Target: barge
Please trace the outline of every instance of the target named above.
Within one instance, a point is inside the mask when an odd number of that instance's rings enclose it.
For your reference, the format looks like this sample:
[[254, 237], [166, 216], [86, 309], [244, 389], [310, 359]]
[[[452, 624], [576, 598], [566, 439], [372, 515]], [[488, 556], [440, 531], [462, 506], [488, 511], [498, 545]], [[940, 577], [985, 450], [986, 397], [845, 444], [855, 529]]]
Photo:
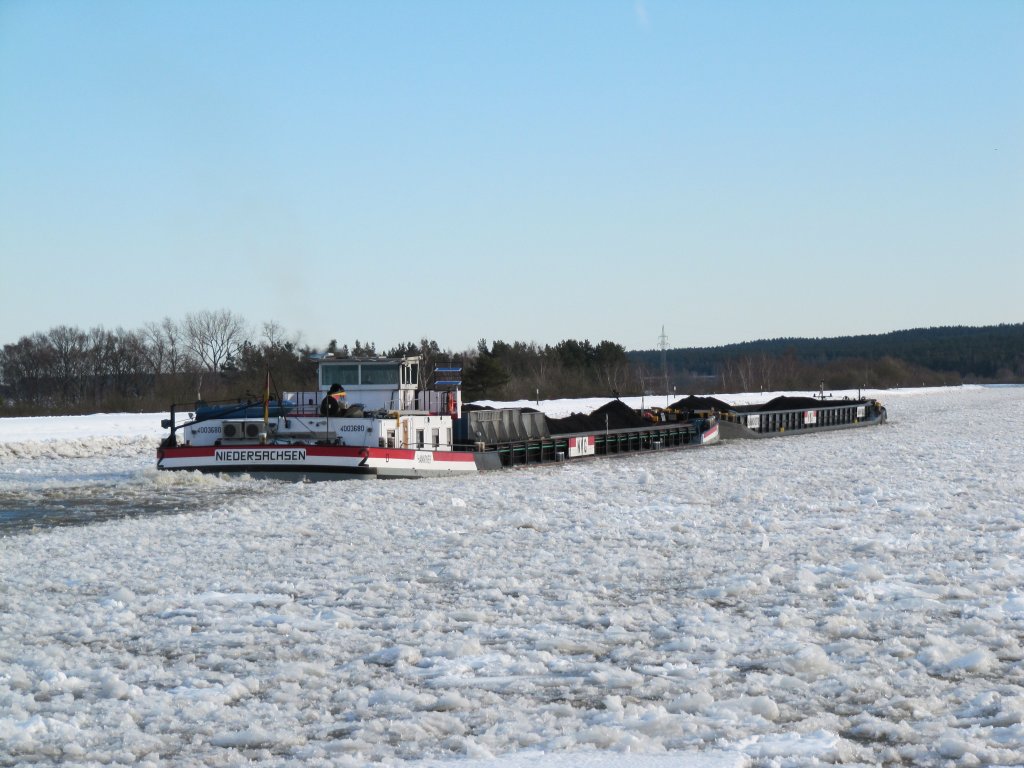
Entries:
[[269, 380], [263, 399], [213, 405], [195, 403], [182, 423], [177, 422], [181, 406], [174, 405], [161, 425], [169, 431], [157, 451], [158, 469], [298, 480], [358, 478], [407, 478], [462, 474], [583, 459], [704, 446], [719, 440], [719, 422], [714, 414], [685, 411], [637, 412], [615, 399], [590, 415], [558, 420], [527, 408], [492, 409], [463, 406], [458, 369], [438, 369], [432, 388], [421, 387], [421, 358], [336, 358], [326, 355], [318, 365], [318, 391], [286, 393], [271, 400]]
[[849, 429], [884, 424], [887, 420], [887, 410], [878, 400], [867, 398], [849, 398], [835, 399], [827, 397], [822, 393], [818, 397], [800, 396], [780, 396], [761, 404], [732, 405], [716, 398], [690, 396], [674, 403], [672, 409], [711, 414], [717, 417], [721, 439], [751, 438], [756, 439], [804, 434], [832, 430]]

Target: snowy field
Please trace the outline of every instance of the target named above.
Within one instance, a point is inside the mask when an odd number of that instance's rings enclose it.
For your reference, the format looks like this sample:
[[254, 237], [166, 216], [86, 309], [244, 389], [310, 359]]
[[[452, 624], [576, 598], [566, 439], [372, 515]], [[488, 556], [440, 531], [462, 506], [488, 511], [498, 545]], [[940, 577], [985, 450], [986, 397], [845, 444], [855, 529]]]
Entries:
[[[293, 484], [154, 471], [160, 414], [0, 420], [0, 765], [362, 765], [373, 763], [476, 768], [633, 768], [843, 765], [1020, 765], [1024, 759], [1024, 388], [958, 388], [879, 394], [891, 418], [886, 426], [446, 479]], [[556, 416], [584, 408], [584, 403], [541, 403]]]

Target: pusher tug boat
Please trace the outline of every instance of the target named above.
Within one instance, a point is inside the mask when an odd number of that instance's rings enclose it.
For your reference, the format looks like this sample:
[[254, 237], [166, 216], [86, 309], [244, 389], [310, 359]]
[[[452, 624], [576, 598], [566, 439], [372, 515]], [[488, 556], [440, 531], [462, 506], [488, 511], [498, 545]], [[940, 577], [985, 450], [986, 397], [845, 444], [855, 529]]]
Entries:
[[357, 358], [324, 356], [318, 364], [318, 391], [289, 393], [272, 401], [269, 382], [263, 399], [215, 405], [196, 403], [183, 423], [176, 422], [181, 406], [174, 405], [161, 425], [170, 431], [158, 447], [157, 468], [299, 480], [358, 478], [407, 478], [468, 473], [590, 458], [709, 445], [719, 439], [718, 419], [712, 414], [670, 410], [637, 412], [616, 399], [588, 415], [575, 414], [565, 419], [553, 419], [527, 408], [484, 409], [461, 403], [461, 368], [436, 368], [433, 389], [420, 388], [421, 358]]

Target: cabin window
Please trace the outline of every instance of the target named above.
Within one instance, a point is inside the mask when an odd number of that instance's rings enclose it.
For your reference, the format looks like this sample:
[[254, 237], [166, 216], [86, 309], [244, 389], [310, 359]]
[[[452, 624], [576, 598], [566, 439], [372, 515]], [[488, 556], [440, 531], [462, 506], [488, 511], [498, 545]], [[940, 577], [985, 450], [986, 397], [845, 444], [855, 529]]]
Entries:
[[399, 364], [392, 365], [363, 365], [362, 372], [362, 379], [361, 383], [364, 385], [390, 385], [399, 383]]
[[387, 439], [386, 444], [388, 448], [395, 448], [395, 430], [387, 430]]
[[322, 388], [328, 388], [334, 384], [338, 384], [344, 387], [349, 386], [357, 386], [359, 383], [359, 368], [358, 364], [325, 364], [320, 367], [321, 379], [320, 383]]
[[404, 384], [418, 385], [418, 364], [414, 363], [410, 363], [402, 365], [401, 372], [401, 383]]
[[420, 429], [416, 431], [416, 448], [424, 448], [424, 430]]
[[439, 446], [440, 442], [440, 428], [432, 428], [432, 440], [433, 446], [436, 450]]

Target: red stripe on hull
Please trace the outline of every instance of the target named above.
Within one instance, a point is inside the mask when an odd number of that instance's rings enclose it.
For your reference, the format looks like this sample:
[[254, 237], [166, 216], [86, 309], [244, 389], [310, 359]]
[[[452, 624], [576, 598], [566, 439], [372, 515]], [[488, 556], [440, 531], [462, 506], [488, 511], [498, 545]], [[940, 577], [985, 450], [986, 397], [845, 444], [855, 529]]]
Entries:
[[295, 444], [287, 445], [271, 445], [254, 443], [250, 444], [206, 446], [186, 446], [162, 447], [158, 449], [158, 458], [176, 458], [180, 459], [213, 457], [217, 451], [285, 451], [293, 449], [301, 449], [307, 456], [330, 458], [366, 458], [375, 459], [414, 460], [419, 453], [431, 453], [434, 461], [459, 462], [474, 462], [474, 453], [462, 451], [445, 451], [381, 448], [368, 448], [357, 446], [328, 446]]

